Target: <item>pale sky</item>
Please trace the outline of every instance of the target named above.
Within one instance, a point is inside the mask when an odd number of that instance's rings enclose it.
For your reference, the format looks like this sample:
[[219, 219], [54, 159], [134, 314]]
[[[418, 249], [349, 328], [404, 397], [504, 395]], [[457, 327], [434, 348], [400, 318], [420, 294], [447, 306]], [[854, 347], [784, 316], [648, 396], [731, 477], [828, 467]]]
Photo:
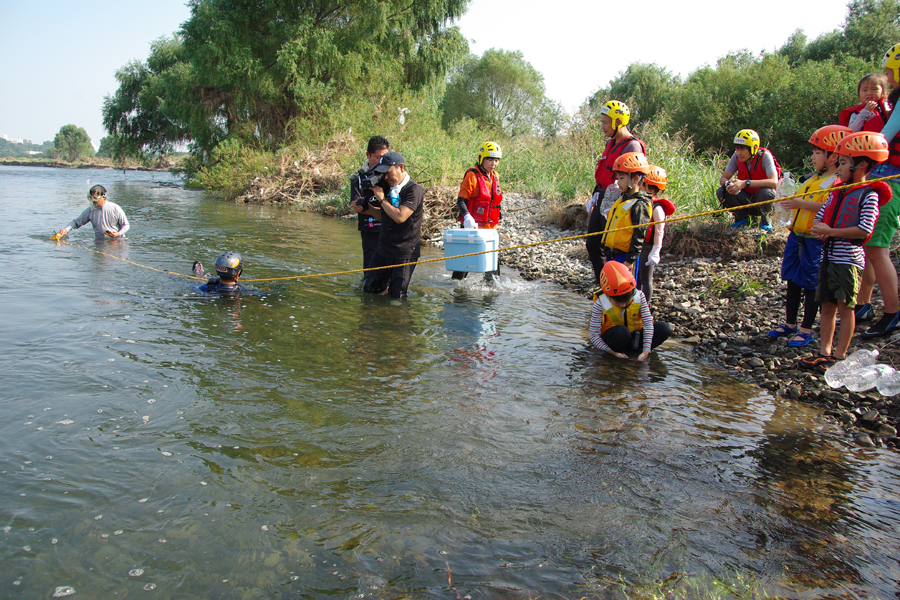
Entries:
[[[810, 3], [755, 0], [752, 5], [706, 1], [682, 2], [647, 0], [639, 5], [561, 0], [548, 5], [511, 0], [472, 0], [469, 11], [458, 23], [476, 55], [490, 48], [522, 51], [526, 60], [544, 75], [548, 96], [571, 112], [632, 62], [656, 63], [682, 76], [735, 50], [772, 51], [783, 45], [795, 28], [802, 27], [810, 40], [841, 25], [846, 17], [846, 0], [816, 0], [813, 11]], [[156, 0], [147, 3], [128, 0], [32, 0], [28, 1], [0, 0], [0, 134], [33, 140], [36, 144], [52, 139], [61, 126], [71, 123], [86, 129], [96, 147], [104, 135], [101, 113], [103, 98], [117, 89], [114, 71], [132, 60], [146, 60], [152, 40], [173, 34], [190, 15], [184, 0]], [[617, 39], [603, 28], [629, 33]], [[640, 8], [633, 16], [622, 8], [630, 5]]]

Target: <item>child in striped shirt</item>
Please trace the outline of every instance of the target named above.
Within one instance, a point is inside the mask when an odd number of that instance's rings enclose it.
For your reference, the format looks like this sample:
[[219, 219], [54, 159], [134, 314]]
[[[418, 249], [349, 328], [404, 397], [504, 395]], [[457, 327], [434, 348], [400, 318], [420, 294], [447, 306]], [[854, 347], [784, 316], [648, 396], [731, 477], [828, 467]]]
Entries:
[[[890, 199], [890, 189], [885, 183], [865, 184], [868, 174], [878, 163], [888, 159], [888, 145], [880, 133], [858, 132], [846, 136], [837, 145], [834, 152], [838, 155], [836, 188], [847, 184], [859, 184], [853, 187], [832, 192], [825, 204], [817, 213], [811, 232], [824, 241], [819, 269], [816, 299], [821, 302], [820, 354], [801, 359], [800, 366], [822, 372], [846, 356], [855, 328], [854, 308], [859, 288], [861, 273], [865, 266], [865, 256], [862, 246], [871, 235], [879, 214], [879, 206]], [[837, 346], [833, 348], [833, 340], [838, 312], [842, 321]]]

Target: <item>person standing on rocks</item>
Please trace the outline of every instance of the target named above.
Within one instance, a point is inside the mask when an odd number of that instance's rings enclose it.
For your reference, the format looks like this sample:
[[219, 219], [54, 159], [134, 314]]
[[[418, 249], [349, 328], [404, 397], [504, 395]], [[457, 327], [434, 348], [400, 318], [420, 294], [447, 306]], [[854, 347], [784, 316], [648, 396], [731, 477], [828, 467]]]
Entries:
[[[794, 211], [789, 227], [791, 231], [786, 241], [781, 268], [781, 277], [787, 284], [785, 307], [786, 313], [785, 322], [767, 333], [772, 338], [792, 336], [788, 343], [789, 347], [802, 347], [814, 342], [813, 326], [819, 309], [816, 293], [822, 242], [812, 234], [811, 229], [816, 215], [828, 196], [828, 190], [835, 184], [837, 167], [831, 156], [839, 141], [853, 131], [848, 127], [837, 125], [828, 125], [818, 129], [811, 135], [809, 142], [812, 146], [812, 163], [816, 170], [800, 180], [799, 197], [784, 200], [779, 203], [781, 207]], [[802, 296], [804, 309], [803, 320], [798, 329], [798, 315]]]
[[[872, 236], [865, 246], [866, 266], [860, 288], [859, 301], [862, 305], [856, 313], [866, 320], [875, 318], [870, 303], [873, 289], [876, 282], [882, 295], [884, 310], [883, 316], [861, 335], [865, 338], [873, 338], [887, 335], [900, 326], [900, 295], [898, 291], [898, 275], [890, 256], [890, 244], [900, 224], [900, 180], [894, 179], [887, 181], [893, 192], [892, 200], [882, 208]], [[872, 172], [871, 177], [876, 178], [900, 175], [900, 111], [893, 110], [882, 132], [889, 145], [889, 158]], [[892, 89], [887, 102], [895, 108], [900, 100], [900, 43], [886, 51], [883, 62], [888, 83]]]
[[363, 254], [363, 267], [368, 268], [378, 245], [381, 229], [381, 208], [368, 201], [374, 197], [373, 182], [377, 175], [373, 177], [372, 169], [377, 165], [382, 156], [390, 150], [390, 142], [383, 136], [374, 136], [368, 140], [366, 155], [366, 161], [360, 169], [351, 177], [350, 192], [350, 206], [358, 216], [358, 229], [361, 235]]
[[[815, 298], [821, 303], [821, 337], [819, 354], [801, 359], [800, 366], [822, 372], [835, 363], [845, 358], [854, 333], [855, 323], [854, 307], [859, 289], [860, 274], [865, 266], [865, 255], [861, 246], [871, 235], [879, 215], [879, 205], [890, 200], [891, 192], [889, 186], [883, 182], [866, 184], [867, 176], [877, 164], [888, 159], [888, 144], [880, 133], [860, 132], [847, 135], [836, 145], [835, 152], [838, 156], [837, 173], [841, 182], [859, 184], [854, 187], [833, 192], [815, 217], [811, 232], [824, 241]], [[838, 312], [842, 319], [837, 347], [832, 347]]]
[[[736, 208], [776, 198], [775, 190], [780, 174], [780, 169], [774, 155], [766, 148], [760, 146], [760, 137], [756, 131], [749, 129], [742, 129], [735, 136], [733, 140], [735, 151], [720, 178], [721, 187], [716, 191], [716, 196], [724, 208], [735, 208], [733, 228], [741, 228], [750, 225], [750, 216], [759, 217], [759, 227], [764, 232], [773, 231], [767, 216], [771, 209], [771, 205], [765, 205], [748, 208]], [[737, 174], [737, 179], [732, 179]]]
[[[646, 154], [646, 146], [641, 140], [632, 135], [627, 126], [630, 120], [630, 109], [623, 103], [616, 100], [610, 100], [601, 107], [600, 126], [603, 133], [609, 138], [595, 169], [595, 187], [591, 198], [586, 207], [590, 215], [588, 229], [589, 234], [597, 234], [605, 229], [608, 211], [621, 194], [617, 186], [613, 166], [618, 158], [626, 153], [637, 153]], [[594, 273], [595, 283], [599, 284], [600, 274], [605, 261], [603, 247], [599, 235], [594, 235], [586, 238], [586, 247]]]
[[[465, 229], [496, 229], [501, 217], [501, 204], [503, 197], [499, 184], [499, 176], [496, 169], [502, 157], [502, 151], [499, 145], [494, 142], [487, 141], [482, 144], [478, 150], [476, 166], [467, 170], [460, 187], [457, 200], [459, 212], [459, 220]], [[452, 278], [458, 280], [464, 279], [469, 273], [464, 271], [453, 271]], [[499, 270], [488, 272], [484, 274], [485, 281], [492, 281], [495, 275], [499, 274]]]
[[653, 277], [655, 266], [659, 264], [665, 228], [665, 218], [675, 212], [675, 207], [672, 201], [659, 195], [667, 187], [667, 173], [663, 168], [655, 165], [650, 165], [649, 170], [644, 179], [645, 190], [651, 195], [652, 206], [651, 213], [651, 219], [639, 260], [638, 276], [638, 286], [644, 294], [648, 302], [651, 302], [653, 290]]
[[363, 282], [363, 292], [379, 294], [389, 293], [392, 298], [403, 298], [407, 296], [408, 285], [415, 268], [415, 263], [420, 255], [421, 228], [424, 211], [424, 188], [412, 180], [406, 170], [404, 156], [391, 150], [383, 155], [373, 171], [383, 174], [383, 182], [373, 188], [374, 196], [371, 202], [378, 204], [382, 212], [382, 231], [370, 267], [390, 267], [367, 272]]
[[[623, 263], [629, 270], [633, 270], [642, 251], [651, 218], [651, 195], [643, 190], [645, 176], [650, 172], [650, 166], [645, 155], [640, 153], [627, 153], [620, 156], [613, 165], [618, 187], [622, 194], [612, 205], [603, 235], [600, 236], [607, 262], [612, 261]], [[640, 273], [640, 264], [636, 270]]]

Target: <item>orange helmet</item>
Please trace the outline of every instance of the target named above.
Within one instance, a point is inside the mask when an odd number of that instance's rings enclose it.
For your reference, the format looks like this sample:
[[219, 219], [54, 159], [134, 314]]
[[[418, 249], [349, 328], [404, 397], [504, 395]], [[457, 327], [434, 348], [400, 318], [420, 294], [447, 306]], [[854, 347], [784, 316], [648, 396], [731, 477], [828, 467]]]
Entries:
[[643, 153], [631, 152], [622, 154], [614, 163], [612, 171], [619, 172], [633, 173], [638, 172], [646, 175], [649, 172], [650, 168], [647, 158]]
[[660, 191], [664, 190], [667, 184], [667, 173], [663, 168], [656, 165], [650, 165], [649, 170], [645, 178], [645, 183], [652, 185], [659, 189]]
[[849, 134], [838, 143], [834, 151], [837, 154], [855, 158], [864, 157], [874, 160], [876, 162], [883, 162], [889, 158], [889, 150], [887, 142], [883, 134], [879, 133], [863, 131]]
[[599, 280], [602, 291], [608, 296], [619, 296], [627, 293], [635, 289], [635, 281], [631, 272], [621, 263], [613, 261], [607, 261], [602, 269]]
[[834, 152], [835, 148], [840, 140], [853, 131], [849, 127], [838, 125], [826, 125], [816, 130], [809, 139], [809, 143], [828, 152]]

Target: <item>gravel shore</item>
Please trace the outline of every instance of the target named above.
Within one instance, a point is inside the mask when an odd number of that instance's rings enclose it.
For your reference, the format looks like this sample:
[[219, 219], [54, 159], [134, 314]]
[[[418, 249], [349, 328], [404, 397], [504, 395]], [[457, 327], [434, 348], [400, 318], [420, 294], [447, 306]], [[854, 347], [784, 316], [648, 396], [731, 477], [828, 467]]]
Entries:
[[[698, 359], [719, 365], [737, 378], [754, 383], [780, 397], [812, 403], [821, 406], [827, 416], [844, 425], [855, 444], [866, 447], [884, 446], [900, 447], [897, 429], [900, 422], [900, 397], [883, 397], [876, 390], [860, 393], [831, 389], [820, 374], [799, 369], [797, 359], [818, 351], [818, 323], [815, 328], [817, 341], [803, 348], [788, 348], [786, 338], [772, 339], [766, 333], [784, 321], [784, 285], [780, 279], [780, 257], [786, 232], [772, 234], [764, 240], [770, 256], [734, 259], [740, 253], [732, 247], [760, 245], [760, 230], [733, 232], [722, 228], [720, 240], [722, 258], [677, 257], [667, 253], [664, 243], [662, 260], [656, 269], [652, 308], [655, 320], [670, 322], [674, 337], [693, 346]], [[595, 285], [582, 239], [503, 252], [502, 265], [514, 268], [527, 280], [544, 279], [588, 297]], [[562, 230], [544, 222], [546, 212], [541, 199], [506, 192], [502, 219], [499, 229], [503, 247], [582, 234], [584, 230]], [[849, 352], [864, 348], [879, 349], [881, 362], [900, 368], [900, 335], [899, 331], [890, 336], [867, 341], [856, 335]], [[882, 309], [877, 287], [872, 304], [878, 316]], [[865, 330], [869, 323], [857, 325], [857, 332]], [[441, 245], [439, 236], [429, 242]], [[446, 228], [456, 225], [448, 220]]]

